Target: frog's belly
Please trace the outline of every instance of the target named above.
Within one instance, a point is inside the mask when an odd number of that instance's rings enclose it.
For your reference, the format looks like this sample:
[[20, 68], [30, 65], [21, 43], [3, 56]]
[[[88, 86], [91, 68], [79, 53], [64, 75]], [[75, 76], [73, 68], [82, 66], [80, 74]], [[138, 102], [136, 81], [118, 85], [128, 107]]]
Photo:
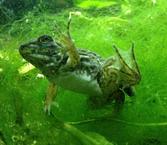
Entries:
[[60, 75], [54, 77], [55, 82], [57, 85], [62, 87], [63, 88], [76, 92], [86, 94], [92, 96], [102, 96], [102, 92], [96, 79], [92, 79], [90, 75], [86, 75], [88, 74], [86, 73], [79, 74], [75, 72], [67, 72], [69, 73], [64, 73]]

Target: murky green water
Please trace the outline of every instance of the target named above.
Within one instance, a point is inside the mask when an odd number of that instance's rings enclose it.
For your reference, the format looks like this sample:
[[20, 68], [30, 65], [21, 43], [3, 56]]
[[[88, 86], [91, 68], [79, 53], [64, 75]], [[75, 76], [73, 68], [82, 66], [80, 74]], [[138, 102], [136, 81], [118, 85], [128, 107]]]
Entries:
[[[167, 141], [166, 137], [167, 133], [167, 90], [167, 71], [166, 67], [167, 53], [166, 49], [167, 39], [166, 35], [167, 31], [166, 27], [167, 21], [166, 16], [167, 2], [164, 0], [151, 0], [145, 1], [141, 0], [131, 1], [133, 0], [119, 1], [92, 1], [88, 0], [82, 1], [63, 1], [58, 0], [54, 1], [18, 1], [20, 0], [13, 1], [5, 0], [0, 2], [1, 21], [0, 34], [0, 145], [98, 145], [166, 145]], [[47, 115], [44, 111], [44, 100], [46, 95], [49, 82], [41, 73], [38, 69], [27, 66], [27, 63], [19, 53], [18, 49], [20, 45], [44, 34], [50, 35], [55, 40], [59, 37], [58, 33], [67, 31], [66, 27], [70, 11], [79, 11], [72, 18], [71, 28], [70, 31], [76, 47], [92, 51], [98, 54], [104, 58], [108, 58], [115, 53], [111, 46], [115, 44], [120, 48], [121, 52], [130, 50], [129, 49], [133, 41], [135, 45], [135, 54], [141, 73], [142, 78], [140, 83], [134, 87], [136, 94], [132, 97], [126, 96], [124, 105], [121, 110], [117, 111], [115, 103], [108, 103], [104, 106], [92, 109], [88, 97], [85, 95], [70, 91], [59, 87], [57, 95], [52, 106], [51, 114]]]

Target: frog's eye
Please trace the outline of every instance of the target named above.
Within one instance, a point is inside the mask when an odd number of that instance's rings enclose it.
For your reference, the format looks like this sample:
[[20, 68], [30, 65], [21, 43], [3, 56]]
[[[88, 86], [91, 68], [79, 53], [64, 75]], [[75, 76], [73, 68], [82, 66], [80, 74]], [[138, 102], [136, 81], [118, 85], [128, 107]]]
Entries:
[[53, 42], [53, 41], [52, 37], [47, 35], [42, 35], [44, 36], [39, 37], [37, 41], [40, 43], [42, 43]]

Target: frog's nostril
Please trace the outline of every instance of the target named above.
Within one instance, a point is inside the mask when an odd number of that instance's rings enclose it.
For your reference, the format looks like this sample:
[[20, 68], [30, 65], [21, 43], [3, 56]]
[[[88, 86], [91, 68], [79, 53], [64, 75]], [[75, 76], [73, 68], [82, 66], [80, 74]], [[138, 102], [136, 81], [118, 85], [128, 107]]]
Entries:
[[19, 49], [19, 50], [23, 50], [25, 47], [25, 45], [21, 45]]

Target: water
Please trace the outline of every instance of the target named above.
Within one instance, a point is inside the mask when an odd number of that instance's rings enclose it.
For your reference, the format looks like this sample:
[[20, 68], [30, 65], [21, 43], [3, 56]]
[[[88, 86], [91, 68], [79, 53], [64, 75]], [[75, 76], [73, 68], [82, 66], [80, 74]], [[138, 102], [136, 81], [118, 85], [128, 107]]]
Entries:
[[[91, 1], [87, 0], [83, 1], [78, 0], [74, 1], [22, 1], [15, 0], [11, 2], [6, 0], [0, 1], [1, 18], [0, 39], [0, 122], [0, 145], [63, 145], [101, 145], [105, 144], [110, 145], [166, 145], [167, 141], [166, 137], [167, 131], [167, 106], [167, 90], [166, 92], [167, 85], [166, 60], [167, 56], [166, 45], [167, 41], [166, 34], [167, 13], [166, 15], [167, 2], [165, 0], [153, 1], [152, 0], [146, 1], [136, 0], [135, 2], [130, 0], [126, 1]], [[76, 47], [92, 51], [98, 54], [104, 58], [107, 58], [115, 54], [111, 46], [115, 44], [123, 51], [128, 51], [133, 41], [135, 45], [135, 54], [141, 73], [142, 78], [140, 83], [134, 87], [136, 94], [132, 97], [126, 96], [125, 103], [121, 110], [116, 110], [117, 105], [113, 102], [100, 107], [92, 108], [88, 96], [69, 91], [59, 87], [57, 95], [51, 109], [50, 117], [44, 113], [44, 99], [46, 95], [48, 84], [48, 80], [42, 76], [40, 70], [30, 67], [27, 63], [21, 56], [18, 51], [20, 45], [44, 34], [50, 35], [54, 39], [59, 38], [58, 32], [67, 32], [67, 24], [69, 12], [78, 10], [77, 15], [72, 16], [72, 19], [70, 32]], [[27, 71], [19, 72], [22, 67]]]

